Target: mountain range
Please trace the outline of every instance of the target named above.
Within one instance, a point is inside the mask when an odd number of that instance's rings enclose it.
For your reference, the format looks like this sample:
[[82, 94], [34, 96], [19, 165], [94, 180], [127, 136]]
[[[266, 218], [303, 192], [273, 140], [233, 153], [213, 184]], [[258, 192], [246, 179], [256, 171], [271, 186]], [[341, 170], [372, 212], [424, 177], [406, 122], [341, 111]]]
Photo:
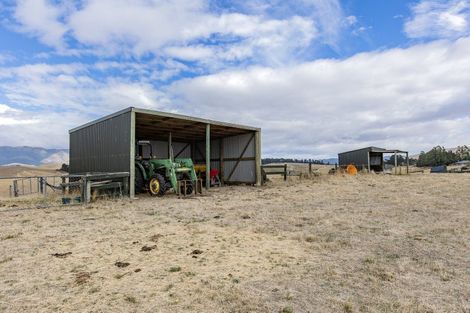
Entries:
[[37, 165], [50, 163], [59, 164], [65, 163], [68, 164], [69, 160], [69, 149], [49, 149], [38, 147], [21, 146], [17, 147], [7, 146], [0, 146], [0, 165], [20, 164], [31, 165]]

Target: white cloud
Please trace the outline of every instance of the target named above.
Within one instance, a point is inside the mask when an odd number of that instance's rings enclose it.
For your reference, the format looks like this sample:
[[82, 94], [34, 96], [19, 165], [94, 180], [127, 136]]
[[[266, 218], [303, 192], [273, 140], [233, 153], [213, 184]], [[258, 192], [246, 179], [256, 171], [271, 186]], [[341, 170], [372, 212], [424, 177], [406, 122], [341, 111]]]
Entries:
[[[344, 60], [320, 60], [283, 68], [253, 67], [247, 70], [228, 71], [179, 81], [167, 88], [158, 89], [146, 79], [155, 75], [152, 71], [145, 71], [143, 64], [101, 63], [96, 66], [105, 73], [110, 68], [145, 75], [140, 81], [112, 78], [113, 74], [98, 80], [89, 72], [93, 65], [87, 66], [78, 64], [58, 65], [39, 64], [0, 69], [0, 85], [9, 103], [15, 104], [15, 111], [8, 105], [0, 106], [1, 142], [28, 144], [39, 137], [33, 134], [44, 134], [43, 144], [67, 143], [67, 130], [81, 123], [128, 106], [138, 106], [179, 112], [263, 127], [263, 142], [266, 155], [287, 155], [313, 157], [330, 156], [339, 151], [360, 146], [373, 145], [404, 149], [416, 152], [440, 143], [452, 146], [465, 143], [470, 134], [470, 92], [467, 88], [470, 84], [470, 38], [464, 38], [454, 42], [440, 41], [404, 49], [395, 49], [360, 54]], [[16, 122], [27, 121], [20, 132], [14, 132]], [[44, 125], [53, 125], [50, 132]], [[31, 107], [36, 113], [32, 119]], [[39, 122], [30, 125], [31, 120]], [[52, 113], [60, 110], [65, 113]]]
[[11, 110], [14, 110], [9, 107], [9, 106], [2, 104], [0, 104], [0, 114], [4, 114]]
[[[58, 64], [54, 65], [42, 64], [25, 65], [16, 67], [0, 68], [0, 90], [11, 103], [26, 110], [76, 111], [82, 114], [97, 115], [131, 106], [139, 106], [147, 108], [156, 108], [163, 109], [166, 101], [164, 95], [156, 90], [150, 83], [142, 80], [138, 81], [132, 81], [124, 78], [120, 79], [114, 78], [113, 74], [105, 75], [103, 79], [94, 78], [91, 72], [93, 65], [88, 66], [83, 64]], [[134, 66], [122, 64], [121, 70], [128, 70], [127, 75], [142, 73], [139, 65]], [[104, 70], [113, 64], [103, 63], [98, 66]], [[147, 75], [154, 74], [151, 72], [142, 72]]]
[[[62, 65], [38, 64], [0, 68], [0, 91], [6, 99], [0, 109], [0, 144], [34, 144], [49, 147], [66, 147], [68, 140], [67, 130], [93, 119], [129, 106], [145, 107], [217, 119], [262, 127], [264, 156], [329, 157], [342, 150], [371, 145], [409, 150], [413, 153], [440, 144], [451, 146], [468, 143], [470, 132], [470, 90], [470, 38], [463, 38], [456, 41], [438, 41], [402, 49], [395, 49], [359, 54], [344, 60], [320, 60], [282, 67], [255, 66], [247, 69], [229, 70], [214, 74], [180, 80], [167, 87], [160, 87], [152, 82], [158, 71], [149, 70], [145, 63], [102, 62], [95, 65], [71, 64]], [[18, 124], [27, 120], [18, 133]], [[138, 75], [139, 80], [124, 78]]]
[[[19, 146], [23, 145], [53, 148], [64, 148], [68, 147], [68, 130], [75, 125], [80, 125], [90, 120], [89, 116], [73, 112], [62, 112], [58, 113], [49, 111], [40, 111], [33, 114], [30, 111], [16, 110], [14, 117], [5, 117], [0, 113], [0, 141], [1, 145]], [[7, 122], [3, 123], [6, 118]]]
[[[205, 3], [201, 1], [174, 1], [170, 2], [148, 1], [89, 1], [85, 7], [70, 16], [70, 25], [75, 38], [85, 44], [97, 47], [110, 53], [125, 52], [140, 55], [147, 53], [165, 53], [169, 56], [191, 61], [198, 60], [214, 61], [213, 58], [225, 60], [249, 58], [255, 55], [254, 50], [264, 48], [263, 55], [279, 53], [279, 49], [306, 47], [315, 38], [316, 30], [313, 22], [309, 19], [298, 16], [282, 19], [271, 19], [258, 16], [236, 13], [224, 13], [219, 15], [208, 12]], [[214, 43], [204, 44], [197, 42], [201, 40], [212, 40]], [[218, 39], [211, 39], [214, 35]]]
[[67, 30], [67, 26], [62, 23], [59, 19], [64, 14], [63, 7], [53, 5], [46, 0], [20, 0], [18, 3], [14, 14], [16, 19], [21, 22], [19, 29], [22, 32], [28, 33], [39, 38], [40, 41], [48, 45], [61, 49], [63, 48], [63, 37]]
[[254, 67], [248, 70], [230, 71], [176, 82], [170, 89], [170, 93], [185, 101], [181, 106], [181, 112], [259, 126], [263, 127], [263, 145], [265, 155], [328, 156], [343, 150], [371, 145], [405, 149], [416, 152], [440, 144], [451, 146], [467, 143], [470, 133], [470, 91], [468, 87], [470, 83], [470, 37], [455, 42], [441, 41], [404, 49], [393, 49], [379, 52], [363, 53], [344, 60], [320, 60], [284, 68]]
[[358, 21], [356, 16], [350, 15], [352, 16], [347, 16], [346, 18], [346, 22], [350, 25], [355, 25]]
[[405, 32], [409, 38], [454, 38], [470, 34], [470, 0], [451, 0], [447, 1], [431, 0], [422, 0], [412, 7], [412, 17], [405, 24]]
[[19, 110], [11, 108], [10, 106], [4, 104], [0, 104], [0, 128], [3, 126], [14, 126], [32, 124], [39, 122], [38, 120], [28, 118], [24, 118]]
[[[188, 1], [184, 0], [163, 1], [159, 0], [90, 0], [77, 2], [38, 0], [22, 0], [17, 3], [14, 14], [19, 30], [38, 37], [41, 42], [57, 48], [59, 52], [71, 54], [90, 53], [98, 55], [116, 55], [121, 54], [140, 57], [149, 54], [192, 61], [197, 60], [209, 63], [249, 59], [255, 57], [257, 61], [275, 64], [289, 61], [298, 50], [305, 49], [316, 41], [332, 45], [336, 45], [341, 30], [345, 25], [341, 7], [338, 0], [298, 0], [288, 5], [279, 1], [265, 0], [256, 5], [244, 4], [239, 6], [239, 12], [213, 12], [207, 0]], [[285, 8], [284, 12], [271, 15], [265, 12], [279, 5]], [[78, 42], [78, 46], [68, 47], [68, 41]]]
[[[406, 149], [415, 152], [440, 144], [451, 146], [467, 143], [470, 133], [470, 59], [470, 37], [454, 41], [438, 41], [405, 49], [395, 49], [359, 54], [343, 60], [321, 60], [305, 62], [295, 56], [316, 42], [326, 43], [335, 48], [343, 28], [348, 26], [360, 31], [363, 26], [354, 16], [345, 17], [338, 0], [296, 0], [292, 2], [277, 0], [239, 1], [239, 6], [232, 10], [212, 10], [205, 1], [116, 0], [58, 1], [25, 1], [18, 2], [15, 13], [21, 31], [37, 36], [41, 41], [62, 51], [103, 55], [118, 55], [120, 58], [103, 58], [95, 64], [54, 64], [40, 63], [18, 66], [0, 66], [0, 94], [5, 105], [0, 105], [0, 143], [66, 147], [68, 140], [67, 130], [90, 120], [129, 106], [145, 107], [249, 124], [263, 127], [263, 147], [266, 156], [329, 157], [342, 150], [369, 145]], [[468, 0], [446, 2], [424, 1], [413, 7], [414, 17], [407, 22], [406, 30], [410, 37], [458, 37], [468, 33]], [[188, 72], [202, 76], [184, 79], [167, 86], [163, 82]], [[197, 66], [188, 67], [180, 60], [195, 62]], [[229, 71], [232, 62], [238, 67]], [[73, 50], [67, 45], [74, 40]]]

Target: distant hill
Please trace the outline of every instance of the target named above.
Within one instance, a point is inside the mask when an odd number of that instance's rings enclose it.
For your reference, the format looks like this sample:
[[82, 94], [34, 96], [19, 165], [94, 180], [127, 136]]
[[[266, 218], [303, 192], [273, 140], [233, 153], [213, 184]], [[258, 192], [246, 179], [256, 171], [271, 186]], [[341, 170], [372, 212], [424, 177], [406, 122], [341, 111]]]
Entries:
[[338, 158], [331, 158], [327, 159], [323, 159], [321, 160], [324, 164], [328, 164], [333, 165], [338, 163]]
[[68, 164], [69, 158], [69, 153], [68, 149], [47, 149], [39, 147], [33, 147], [23, 146], [19, 147], [5, 146], [0, 146], [0, 165], [15, 164], [40, 165], [40, 164], [55, 163], [57, 164], [66, 163]]

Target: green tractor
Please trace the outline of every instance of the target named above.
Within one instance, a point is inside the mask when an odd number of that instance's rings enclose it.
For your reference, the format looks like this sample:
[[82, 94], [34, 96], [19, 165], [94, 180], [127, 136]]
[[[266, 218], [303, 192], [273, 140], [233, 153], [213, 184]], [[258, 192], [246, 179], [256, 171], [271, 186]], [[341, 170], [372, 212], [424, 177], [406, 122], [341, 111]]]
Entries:
[[[180, 188], [179, 192], [185, 195], [191, 194], [196, 186], [197, 177], [195, 172], [193, 163], [190, 158], [162, 159], [158, 159], [154, 157], [151, 145], [149, 141], [138, 141], [137, 146], [149, 146], [150, 158], [143, 158], [142, 153], [136, 157], [135, 164], [135, 187], [136, 193], [147, 191], [153, 196], [163, 196], [168, 190], [173, 189], [174, 192], [178, 192], [178, 188]], [[183, 180], [187, 182], [184, 184], [178, 184]]]

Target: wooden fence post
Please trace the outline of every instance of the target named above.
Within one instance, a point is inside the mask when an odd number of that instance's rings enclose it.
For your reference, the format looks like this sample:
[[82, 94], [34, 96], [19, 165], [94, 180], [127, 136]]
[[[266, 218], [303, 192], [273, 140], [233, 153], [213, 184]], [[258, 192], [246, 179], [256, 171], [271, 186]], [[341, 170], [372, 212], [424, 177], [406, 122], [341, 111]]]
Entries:
[[309, 162], [309, 175], [311, 178], [312, 174], [312, 164], [313, 163]]
[[284, 164], [284, 181], [288, 180], [287, 179], [287, 164]]
[[66, 191], [66, 184], [65, 186], [66, 182], [66, 178], [64, 177], [60, 178], [62, 179], [62, 194], [65, 195]]
[[14, 180], [13, 183], [13, 191], [14, 197], [18, 197], [18, 185], [17, 180]]

